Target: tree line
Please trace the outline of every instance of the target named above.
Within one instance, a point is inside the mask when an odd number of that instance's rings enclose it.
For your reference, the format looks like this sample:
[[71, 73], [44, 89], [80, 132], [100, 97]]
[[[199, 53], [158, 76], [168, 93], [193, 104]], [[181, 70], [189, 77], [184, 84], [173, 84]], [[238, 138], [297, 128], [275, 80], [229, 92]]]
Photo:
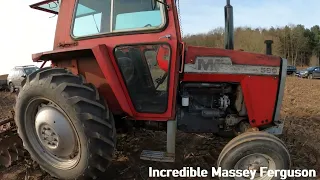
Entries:
[[[265, 40], [273, 40], [272, 51], [273, 54], [288, 59], [289, 64], [297, 66], [306, 66], [319, 65], [320, 45], [320, 27], [317, 25], [307, 29], [304, 25], [293, 25], [291, 24], [283, 27], [272, 27], [268, 29], [264, 28], [238, 27], [234, 29], [234, 49], [242, 49], [249, 52], [264, 53], [266, 47], [264, 43]], [[211, 47], [224, 48], [224, 28], [216, 28], [206, 33], [192, 34], [188, 34], [184, 36], [184, 40], [190, 45]]]

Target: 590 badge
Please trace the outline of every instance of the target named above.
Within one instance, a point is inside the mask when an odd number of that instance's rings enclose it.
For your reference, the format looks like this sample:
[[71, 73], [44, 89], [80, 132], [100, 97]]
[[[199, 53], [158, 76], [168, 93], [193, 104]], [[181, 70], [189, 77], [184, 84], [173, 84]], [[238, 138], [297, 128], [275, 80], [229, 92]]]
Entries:
[[279, 68], [275, 67], [261, 67], [261, 73], [266, 74], [277, 74], [279, 70]]

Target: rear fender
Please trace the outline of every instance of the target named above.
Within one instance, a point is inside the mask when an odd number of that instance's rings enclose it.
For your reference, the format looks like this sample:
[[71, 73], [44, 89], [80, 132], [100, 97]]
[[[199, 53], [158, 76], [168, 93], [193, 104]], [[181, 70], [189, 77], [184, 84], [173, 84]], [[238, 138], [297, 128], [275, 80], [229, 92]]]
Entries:
[[51, 61], [53, 67], [58, 67], [67, 68], [76, 75], [80, 74], [86, 78], [86, 81], [95, 85], [100, 93], [102, 94], [108, 103], [109, 107], [113, 113], [118, 114], [126, 114], [129, 116], [134, 116], [129, 106], [120, 83], [120, 80], [115, 71], [115, 68], [112, 63], [106, 45], [99, 45], [97, 46], [80, 46], [69, 48], [59, 49], [51, 51], [34, 54], [32, 56], [33, 62]]

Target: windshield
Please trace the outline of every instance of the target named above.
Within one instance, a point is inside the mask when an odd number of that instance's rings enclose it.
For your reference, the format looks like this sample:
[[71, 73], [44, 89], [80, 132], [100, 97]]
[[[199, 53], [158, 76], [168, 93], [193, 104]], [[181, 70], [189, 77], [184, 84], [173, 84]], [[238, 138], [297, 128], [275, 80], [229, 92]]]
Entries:
[[159, 29], [165, 25], [165, 20], [164, 5], [158, 2], [151, 0], [106, 0], [79, 0], [77, 6], [74, 19], [73, 28], [73, 36], [77, 37], [86, 36], [97, 34], [118, 32], [144, 30]]
[[29, 68], [24, 68], [24, 70], [26, 74], [27, 75], [28, 75], [38, 70], [40, 68], [36, 67], [31, 67]]
[[317, 67], [310, 67], [308, 68], [306, 69], [308, 70], [313, 70]]

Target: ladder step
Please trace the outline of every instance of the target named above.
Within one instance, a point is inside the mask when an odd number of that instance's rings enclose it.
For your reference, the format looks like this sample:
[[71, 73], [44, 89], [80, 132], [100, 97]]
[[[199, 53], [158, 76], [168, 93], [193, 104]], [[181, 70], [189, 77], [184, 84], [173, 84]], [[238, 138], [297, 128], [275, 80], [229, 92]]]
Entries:
[[151, 161], [166, 162], [175, 162], [175, 154], [170, 154], [166, 152], [158, 151], [143, 150], [140, 156], [140, 159], [145, 160]]

